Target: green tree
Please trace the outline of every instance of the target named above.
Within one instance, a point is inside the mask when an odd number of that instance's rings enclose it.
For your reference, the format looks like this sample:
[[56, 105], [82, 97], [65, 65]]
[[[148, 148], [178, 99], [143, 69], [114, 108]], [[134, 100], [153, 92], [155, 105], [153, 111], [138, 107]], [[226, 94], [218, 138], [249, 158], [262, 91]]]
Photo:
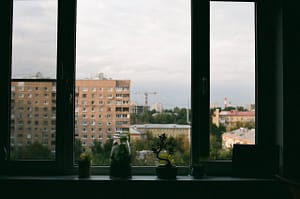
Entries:
[[224, 107], [223, 111], [227, 111], [236, 110], [236, 107], [229, 106], [225, 108]]
[[74, 150], [75, 162], [77, 163], [79, 159], [80, 155], [83, 151], [82, 143], [80, 139], [75, 139], [74, 144]]
[[221, 150], [222, 150], [222, 142], [218, 139], [216, 135], [212, 135], [211, 133], [210, 138], [210, 159], [214, 160], [219, 159], [219, 155]]
[[[136, 140], [132, 141], [132, 151], [133, 157], [132, 162], [133, 160], [133, 165], [154, 165], [154, 164], [156, 160], [155, 156], [152, 154], [145, 154], [145, 159], [141, 160], [137, 159], [137, 154], [141, 151], [145, 150], [152, 151], [152, 147], [157, 145], [159, 141], [159, 138], [152, 135], [152, 132], [148, 131], [145, 136], [145, 140]], [[171, 151], [173, 150], [172, 155], [173, 160], [176, 165], [188, 165], [190, 157], [189, 144], [188, 138], [187, 138], [182, 135], [175, 138], [176, 137], [169, 136], [166, 141], [168, 146], [173, 148], [172, 150], [168, 149]]]
[[[154, 109], [150, 111], [146, 111], [142, 114], [141, 115], [131, 114], [131, 123], [134, 124], [156, 123], [159, 124], [168, 124], [172, 123], [177, 124], [186, 124], [188, 123], [187, 118], [187, 112], [186, 108], [180, 108], [176, 107], [172, 110], [173, 109], [167, 109], [162, 112], [163, 113], [157, 113]], [[191, 110], [189, 110], [189, 118], [191, 118]]]
[[227, 131], [225, 126], [220, 124], [219, 127], [212, 123], [212, 117], [216, 109], [211, 109], [210, 112], [211, 116], [210, 119], [210, 159], [214, 160], [219, 159], [223, 159], [226, 155], [223, 149], [222, 148], [222, 134]]
[[108, 165], [110, 162], [110, 155], [113, 142], [113, 140], [112, 139], [108, 139], [105, 144], [100, 143], [102, 142], [94, 141], [91, 148], [91, 151], [93, 155], [93, 164], [96, 165]]
[[12, 150], [12, 155], [13, 159], [48, 159], [52, 158], [51, 151], [48, 147], [41, 144], [42, 143], [35, 142], [34, 143], [19, 147], [16, 147], [15, 150]]
[[255, 128], [255, 122], [243, 122], [237, 121], [239, 122], [236, 122], [234, 126], [229, 129], [229, 131], [235, 130], [241, 128], [246, 128], [250, 129]]

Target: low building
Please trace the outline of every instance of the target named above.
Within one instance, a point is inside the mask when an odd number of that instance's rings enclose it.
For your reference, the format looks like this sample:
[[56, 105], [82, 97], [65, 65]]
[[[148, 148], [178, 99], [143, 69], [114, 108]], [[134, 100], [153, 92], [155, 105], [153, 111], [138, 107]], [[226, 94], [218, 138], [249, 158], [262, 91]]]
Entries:
[[232, 148], [234, 144], [255, 144], [255, 129], [254, 129], [241, 128], [236, 130], [228, 132], [222, 134], [222, 145], [223, 149]]
[[168, 136], [177, 137], [181, 135], [186, 136], [190, 141], [190, 136], [191, 126], [189, 125], [169, 124], [134, 124], [136, 125], [131, 125], [130, 131], [132, 136], [132, 130], [134, 130], [140, 132], [141, 137], [141, 139], [143, 135], [148, 132], [151, 132], [153, 136], [158, 136], [164, 133]]
[[132, 125], [129, 130], [130, 136], [130, 140], [139, 140], [144, 138], [144, 132], [132, 127]]
[[255, 124], [255, 111], [239, 111], [235, 110], [227, 111], [221, 111], [218, 109], [216, 109], [212, 117], [212, 122], [217, 126], [223, 125], [225, 126], [227, 131], [228, 131], [233, 128], [240, 127], [239, 125], [244, 126], [247, 124], [250, 125], [254, 126]]

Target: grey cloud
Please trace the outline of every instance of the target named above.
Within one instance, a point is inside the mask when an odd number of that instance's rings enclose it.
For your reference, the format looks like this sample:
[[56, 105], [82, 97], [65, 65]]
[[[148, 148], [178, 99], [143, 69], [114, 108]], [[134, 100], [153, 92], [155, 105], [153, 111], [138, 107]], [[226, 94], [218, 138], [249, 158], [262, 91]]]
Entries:
[[[78, 0], [77, 19], [77, 60], [77, 78], [87, 78], [93, 76], [97, 73], [102, 72], [107, 76], [116, 79], [131, 79], [133, 89], [148, 90], [155, 89], [161, 94], [156, 96], [159, 102], [160, 98], [165, 104], [169, 100], [177, 104], [185, 104], [190, 94], [190, 78], [191, 50], [189, 1], [183, 0], [153, 0], [149, 1], [133, 0], [129, 1], [119, 0]], [[211, 20], [216, 20], [211, 33], [214, 39], [211, 43], [212, 54], [211, 63], [214, 80], [211, 85], [216, 96], [224, 93], [224, 89], [232, 86], [234, 82], [243, 80], [245, 86], [253, 85], [254, 74], [244, 69], [254, 66], [254, 61], [252, 57], [254, 53], [253, 40], [249, 36], [253, 36], [252, 29], [249, 29], [249, 13], [245, 4], [240, 4], [241, 11], [230, 6], [214, 6], [214, 14]], [[13, 60], [14, 73], [35, 73], [39, 71], [46, 74], [55, 74], [56, 54], [56, 27], [57, 1], [36, 1], [33, 6], [26, 7], [22, 6], [14, 8], [16, 14], [14, 22]], [[241, 102], [252, 100], [241, 97]], [[252, 90], [240, 87], [235, 89]], [[243, 93], [243, 90], [237, 90], [236, 93]], [[25, 4], [25, 0], [17, 3]], [[226, 87], [226, 82], [231, 85]], [[236, 35], [237, 31], [242, 35]]]

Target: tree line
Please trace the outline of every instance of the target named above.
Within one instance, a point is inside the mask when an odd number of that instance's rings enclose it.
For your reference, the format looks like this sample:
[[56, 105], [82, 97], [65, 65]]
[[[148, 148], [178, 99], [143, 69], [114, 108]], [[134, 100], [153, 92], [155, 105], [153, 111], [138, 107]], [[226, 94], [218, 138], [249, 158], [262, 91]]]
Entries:
[[[188, 118], [191, 118], [191, 109], [187, 110], [186, 108], [180, 108], [176, 107], [173, 109], [167, 109], [162, 112], [158, 112], [154, 109], [150, 111], [146, 109], [143, 113], [139, 114], [132, 113], [130, 117], [130, 123], [133, 124], [144, 124], [148, 123], [157, 124], [189, 124]], [[188, 116], [187, 118], [187, 114], [189, 114]]]

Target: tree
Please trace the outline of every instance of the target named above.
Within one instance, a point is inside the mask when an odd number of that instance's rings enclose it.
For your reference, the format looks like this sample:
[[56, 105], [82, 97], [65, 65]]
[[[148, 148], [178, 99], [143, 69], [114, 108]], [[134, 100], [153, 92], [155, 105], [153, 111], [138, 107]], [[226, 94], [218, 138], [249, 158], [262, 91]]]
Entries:
[[211, 133], [210, 138], [210, 159], [217, 160], [215, 159], [219, 159], [219, 155], [222, 148], [222, 142], [218, 139], [216, 135], [212, 135]]
[[48, 147], [41, 144], [42, 143], [34, 142], [33, 144], [29, 144], [24, 146], [14, 148], [16, 149], [14, 150], [13, 151], [13, 155], [12, 153], [13, 159], [50, 159], [51, 157], [51, 151]]
[[225, 108], [224, 107], [223, 111], [227, 111], [236, 110], [236, 108], [232, 106], [229, 106]]
[[[132, 152], [133, 158], [132, 160], [134, 165], [154, 165], [156, 159], [153, 154], [149, 155], [146, 151], [151, 151], [153, 146], [156, 146], [159, 142], [159, 138], [152, 135], [152, 132], [148, 131], [147, 130], [144, 140], [136, 140], [132, 141]], [[176, 165], [186, 165], [189, 163], [190, 155], [188, 138], [187, 138], [182, 135], [175, 138], [176, 137], [169, 136], [166, 141], [168, 144], [168, 146], [172, 146], [173, 149], [175, 149], [172, 153], [172, 157]], [[144, 151], [144, 158], [143, 160], [137, 159], [137, 156], [140, 151]]]
[[[177, 124], [188, 124], [187, 117], [187, 112], [186, 108], [180, 108], [176, 107], [172, 110], [173, 109], [167, 109], [162, 112], [163, 113], [158, 113], [154, 110], [150, 111], [146, 111], [141, 115], [131, 114], [131, 123], [134, 124], [156, 123], [159, 124], [168, 124], [172, 123]], [[191, 118], [191, 110], [189, 110], [189, 118]]]
[[93, 164], [98, 165], [108, 165], [110, 162], [110, 155], [112, 147], [113, 141], [112, 139], [108, 139], [105, 144], [102, 144], [101, 142], [94, 140], [93, 144], [91, 148], [91, 151], [93, 155]]
[[83, 149], [82, 144], [80, 139], [75, 139], [74, 146], [74, 150], [75, 162], [78, 162], [79, 158], [80, 160], [80, 155], [83, 151]]

